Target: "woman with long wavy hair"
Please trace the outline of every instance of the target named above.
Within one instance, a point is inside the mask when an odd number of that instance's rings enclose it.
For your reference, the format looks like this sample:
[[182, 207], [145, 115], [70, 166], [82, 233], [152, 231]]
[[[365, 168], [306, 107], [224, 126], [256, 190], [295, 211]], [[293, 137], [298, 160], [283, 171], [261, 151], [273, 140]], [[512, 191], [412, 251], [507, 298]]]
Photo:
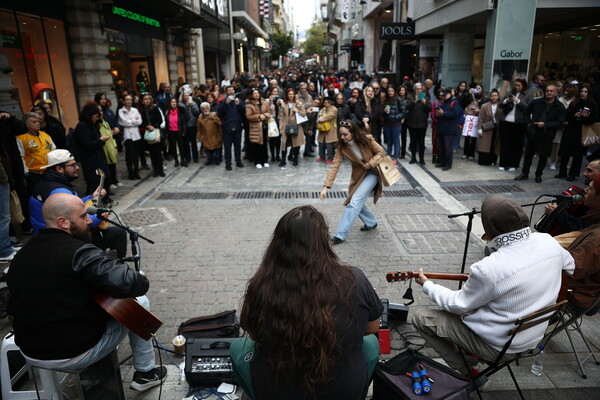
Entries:
[[352, 169], [347, 198], [344, 203], [345, 209], [335, 234], [331, 239], [333, 244], [338, 244], [344, 242], [356, 218], [360, 218], [364, 224], [360, 231], [369, 231], [377, 227], [377, 219], [366, 206], [367, 197], [374, 191], [374, 203], [377, 202], [382, 193], [382, 183], [376, 167], [383, 159], [385, 152], [372, 136], [364, 133], [354, 122], [347, 120], [340, 122], [339, 135], [335, 157], [328, 171], [320, 197], [321, 201], [326, 198], [327, 190], [332, 187], [340, 167], [344, 159], [350, 161]]
[[242, 387], [254, 400], [335, 399], [359, 400], [365, 397], [370, 375], [377, 360], [378, 346], [372, 334], [377, 332], [383, 307], [372, 286], [361, 270], [341, 263], [329, 242], [329, 230], [323, 215], [312, 206], [300, 206], [291, 210], [280, 219], [258, 270], [248, 283], [241, 314], [240, 324], [251, 340], [242, 338], [232, 345], [231, 351], [236, 379], [245, 371]]

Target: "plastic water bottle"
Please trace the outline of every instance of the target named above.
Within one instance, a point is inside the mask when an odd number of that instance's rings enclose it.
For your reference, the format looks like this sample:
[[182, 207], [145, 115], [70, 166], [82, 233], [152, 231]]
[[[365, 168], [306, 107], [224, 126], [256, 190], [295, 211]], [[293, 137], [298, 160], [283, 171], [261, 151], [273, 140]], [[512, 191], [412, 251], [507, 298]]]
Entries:
[[539, 354], [535, 357], [534, 361], [531, 367], [531, 373], [536, 376], [541, 376], [543, 372], [544, 348], [543, 346], [538, 346], [539, 350], [540, 350]]

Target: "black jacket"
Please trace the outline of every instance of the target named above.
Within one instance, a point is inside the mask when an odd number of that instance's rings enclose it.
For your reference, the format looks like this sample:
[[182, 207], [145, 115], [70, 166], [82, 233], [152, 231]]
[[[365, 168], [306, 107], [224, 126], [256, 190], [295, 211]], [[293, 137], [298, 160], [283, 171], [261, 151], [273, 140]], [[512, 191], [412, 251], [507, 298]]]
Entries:
[[14, 317], [13, 325], [16, 343], [27, 356], [44, 360], [51, 360], [71, 358], [81, 354], [96, 345], [104, 333], [109, 316], [92, 298], [93, 292], [97, 291], [118, 298], [140, 296], [146, 293], [149, 287], [148, 279], [105, 253], [95, 246], [80, 240], [63, 231], [56, 229], [43, 229], [39, 236], [34, 236], [13, 259], [7, 278], [7, 283], [11, 294], [8, 304], [8, 314]]
[[[548, 136], [554, 138], [558, 129], [561, 127], [566, 117], [566, 109], [556, 98], [553, 103], [552, 103], [547, 114], [545, 113], [546, 106], [546, 102], [544, 98], [540, 98], [532, 101], [528, 106], [526, 114], [529, 118], [530, 122], [528, 129], [529, 134], [536, 136], [543, 134], [544, 136]], [[537, 122], [543, 122], [544, 122], [544, 128], [539, 128], [532, 123]], [[547, 115], [543, 119], [544, 114]]]
[[408, 112], [405, 122], [408, 128], [420, 129], [427, 128], [428, 124], [428, 118], [430, 114], [431, 110], [431, 104], [427, 98], [425, 104], [421, 101], [414, 101], [414, 94], [407, 97], [406, 103], [406, 107]]

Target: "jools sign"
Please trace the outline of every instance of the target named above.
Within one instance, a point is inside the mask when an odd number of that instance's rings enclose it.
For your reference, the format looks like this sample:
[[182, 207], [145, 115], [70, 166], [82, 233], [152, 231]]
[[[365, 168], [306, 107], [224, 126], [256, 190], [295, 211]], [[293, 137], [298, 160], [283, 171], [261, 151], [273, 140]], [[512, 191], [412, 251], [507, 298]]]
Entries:
[[380, 23], [380, 39], [386, 40], [401, 39], [415, 39], [415, 22], [409, 23]]

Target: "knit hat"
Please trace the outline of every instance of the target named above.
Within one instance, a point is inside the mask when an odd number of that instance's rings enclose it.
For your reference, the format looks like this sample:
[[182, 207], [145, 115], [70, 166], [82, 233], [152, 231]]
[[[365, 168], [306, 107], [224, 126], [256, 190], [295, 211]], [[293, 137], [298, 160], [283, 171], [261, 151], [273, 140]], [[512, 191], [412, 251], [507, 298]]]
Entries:
[[61, 149], [50, 151], [47, 155], [48, 164], [39, 168], [44, 169], [60, 164], [65, 163], [69, 161], [74, 160], [74, 156], [67, 150]]
[[502, 234], [522, 229], [529, 226], [530, 222], [529, 219], [519, 204], [514, 201], [498, 195], [489, 195], [484, 200], [482, 206], [482, 220], [483, 226], [488, 238], [494, 238]]

